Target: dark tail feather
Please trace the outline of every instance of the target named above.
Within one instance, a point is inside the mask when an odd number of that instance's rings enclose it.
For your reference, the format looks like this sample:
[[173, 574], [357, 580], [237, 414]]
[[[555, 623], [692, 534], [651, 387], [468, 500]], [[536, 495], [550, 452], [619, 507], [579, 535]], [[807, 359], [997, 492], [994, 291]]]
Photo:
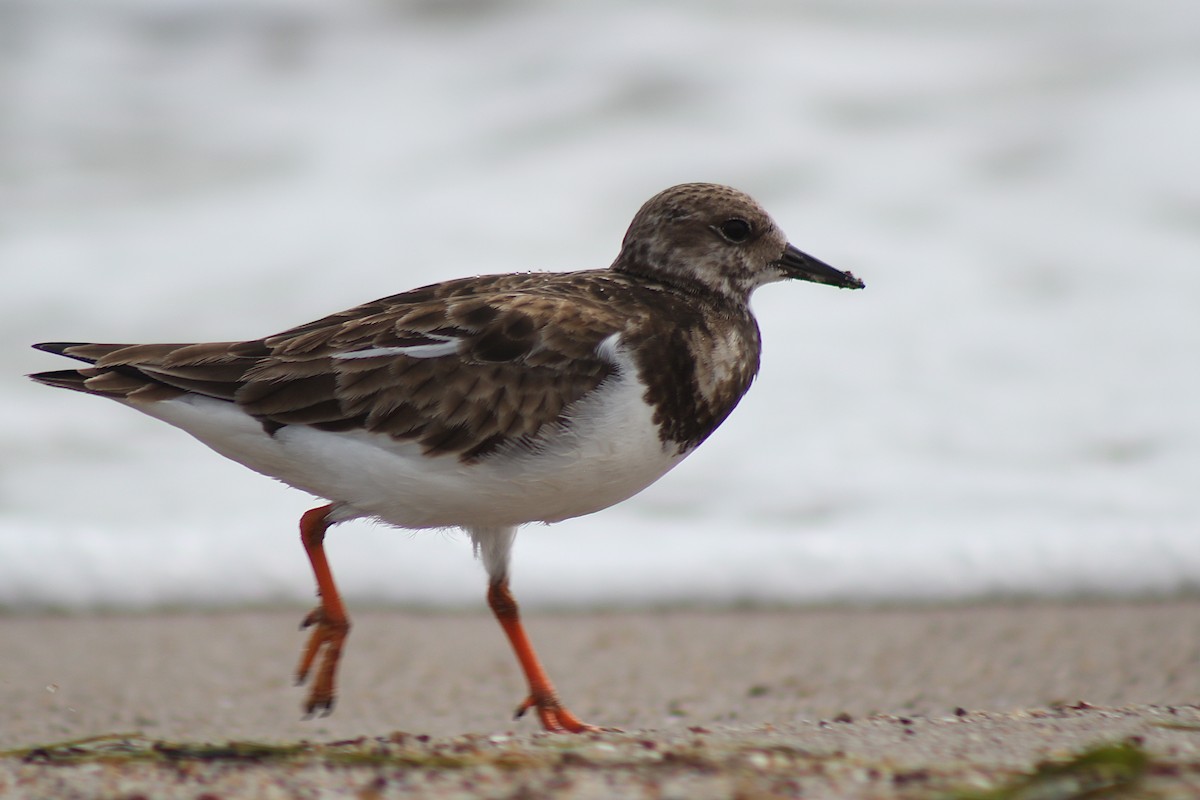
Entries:
[[76, 370], [62, 370], [30, 374], [28, 377], [37, 382], [51, 386], [89, 393], [92, 392], [84, 385], [88, 377]]
[[[171, 369], [162, 367], [163, 360], [189, 346], [173, 344], [151, 345], [107, 344], [70, 342], [49, 342], [32, 345], [35, 349], [75, 359], [95, 366], [32, 374], [30, 378], [42, 384], [132, 402], [151, 402], [173, 398], [190, 391], [228, 400], [232, 399], [246, 365], [241, 363], [226, 366], [200, 363], [176, 376]], [[219, 343], [215, 347], [224, 353], [224, 345]]]
[[[72, 358], [89, 363], [93, 363], [98, 359], [96, 354], [81, 352], [77, 350], [82, 348], [95, 349], [97, 345], [79, 342], [48, 342], [31, 345], [33, 348], [43, 351]], [[49, 375], [58, 373], [45, 373]]]
[[131, 368], [116, 367], [111, 369], [101, 368], [85, 368], [78, 370], [68, 370], [31, 374], [30, 378], [40, 383], [54, 387], [68, 389], [122, 401], [139, 402], [152, 402], [174, 398], [184, 394], [184, 390], [160, 383]]

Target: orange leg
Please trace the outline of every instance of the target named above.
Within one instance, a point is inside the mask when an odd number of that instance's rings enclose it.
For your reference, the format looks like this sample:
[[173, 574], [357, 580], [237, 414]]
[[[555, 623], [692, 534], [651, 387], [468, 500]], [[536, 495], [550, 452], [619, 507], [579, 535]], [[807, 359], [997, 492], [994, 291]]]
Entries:
[[547, 731], [576, 733], [602, 730], [597, 727], [583, 722], [561, 705], [554, 688], [541, 665], [520, 621], [517, 603], [510, 592], [506, 578], [490, 583], [488, 594], [488, 603], [507, 636], [529, 684], [529, 695], [516, 710], [516, 718], [520, 717], [529, 709], [534, 708], [543, 726]]
[[302, 516], [300, 524], [301, 537], [315, 576], [320, 603], [302, 622], [301, 629], [315, 626], [304, 649], [297, 672], [297, 684], [302, 685], [307, 679], [318, 654], [323, 650], [323, 656], [304, 707], [308, 716], [320, 712], [323, 717], [331, 713], [334, 704], [336, 671], [350, 626], [342, 601], [336, 587], [323, 548], [324, 535], [328, 527], [327, 516], [332, 507], [328, 505], [310, 510]]

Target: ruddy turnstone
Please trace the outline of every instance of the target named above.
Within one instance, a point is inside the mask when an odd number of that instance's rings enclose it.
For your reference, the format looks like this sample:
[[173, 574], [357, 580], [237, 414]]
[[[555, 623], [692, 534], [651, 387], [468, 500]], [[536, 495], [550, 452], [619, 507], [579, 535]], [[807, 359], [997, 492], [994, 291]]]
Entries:
[[489, 575], [488, 602], [509, 640], [529, 685], [516, 716], [532, 708], [548, 731], [575, 732], [594, 730], [562, 706], [525, 633], [509, 585], [510, 552], [518, 526], [531, 522], [555, 522], [601, 510], [640, 492], [685, 458], [732, 412], [759, 368], [760, 332], [748, 304], [754, 288], [789, 278], [859, 289], [864, 283], [794, 248], [761, 206], [744, 193], [719, 185], [686, 183], [656, 194], [637, 213], [609, 270], [491, 275], [449, 281], [390, 296], [254, 341], [189, 344], [44, 343], [36, 348], [87, 362], [89, 367], [31, 375], [41, 383], [110, 398], [182, 429], [227, 458], [331, 502], [301, 516], [300, 535], [315, 576], [320, 603], [303, 621], [311, 629], [296, 675], [302, 685], [320, 658], [305, 706], [307, 714], [331, 712], [338, 664], [350, 625], [322, 546], [328, 527], [362, 516], [409, 529], [459, 527], [467, 531]]

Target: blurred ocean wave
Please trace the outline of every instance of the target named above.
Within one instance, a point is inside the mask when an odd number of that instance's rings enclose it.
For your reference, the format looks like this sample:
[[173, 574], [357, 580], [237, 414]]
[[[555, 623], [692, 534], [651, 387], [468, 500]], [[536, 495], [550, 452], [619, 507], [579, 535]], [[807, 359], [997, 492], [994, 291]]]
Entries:
[[[20, 376], [55, 364], [26, 346], [37, 340], [212, 340], [250, 338], [411, 286], [471, 273], [598, 267], [611, 261], [632, 212], [659, 188], [693, 179], [731, 183], [758, 196], [799, 246], [866, 279], [868, 291], [844, 294], [806, 285], [768, 287], [755, 299], [767, 346], [760, 381], [724, 428], [682, 467], [631, 502], [594, 516], [522, 534], [516, 561], [518, 595], [532, 603], [758, 602], [1171, 592], [1200, 586], [1200, 313], [1200, 188], [1194, 168], [1200, 118], [1200, 6], [1174, 0], [1041, 3], [992, 0], [816, 3], [282, 2], [0, 0], [0, 362], [6, 413], [0, 417], [0, 605], [82, 607], [307, 601], [312, 587], [293, 525], [312, 500], [223, 461], [176, 432], [115, 405], [36, 387]], [[435, 605], [476, 602], [484, 580], [460, 535], [398, 532], [355, 522], [332, 535], [333, 559], [348, 597]]]

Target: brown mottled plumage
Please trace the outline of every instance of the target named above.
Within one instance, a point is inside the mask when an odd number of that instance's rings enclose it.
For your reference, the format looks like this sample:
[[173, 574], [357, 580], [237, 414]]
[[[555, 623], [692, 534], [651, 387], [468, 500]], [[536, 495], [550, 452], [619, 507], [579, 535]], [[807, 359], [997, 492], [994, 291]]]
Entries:
[[405, 527], [463, 526], [470, 534], [490, 574], [489, 600], [526, 673], [531, 693], [520, 709], [535, 708], [547, 730], [591, 730], [560, 705], [524, 634], [508, 586], [508, 561], [516, 525], [535, 520], [555, 521], [599, 510], [642, 490], [699, 445], [730, 413], [751, 384], [759, 366], [760, 334], [748, 304], [751, 291], [766, 283], [791, 278], [861, 289], [862, 282], [792, 248], [766, 212], [741, 191], [709, 184], [686, 184], [659, 193], [638, 211], [610, 270], [494, 275], [450, 281], [383, 298], [259, 340], [220, 343], [143, 345], [48, 343], [36, 347], [89, 363], [83, 368], [31, 375], [41, 383], [106, 396], [176, 425], [230, 458], [332, 502], [305, 515], [300, 530], [318, 582], [321, 604], [306, 621], [315, 627], [298, 671], [302, 681], [323, 653], [306, 708], [311, 712], [332, 708], [336, 667], [349, 624], [321, 546], [328, 525], [361, 515]]

